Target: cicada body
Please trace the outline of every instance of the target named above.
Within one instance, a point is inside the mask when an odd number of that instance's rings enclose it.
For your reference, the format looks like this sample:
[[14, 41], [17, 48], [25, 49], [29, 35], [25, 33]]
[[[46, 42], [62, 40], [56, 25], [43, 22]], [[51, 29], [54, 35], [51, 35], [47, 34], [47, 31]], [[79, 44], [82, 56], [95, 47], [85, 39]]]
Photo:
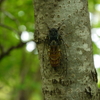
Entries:
[[61, 51], [59, 46], [55, 40], [52, 40], [52, 42], [50, 44], [48, 52], [49, 56], [50, 63], [52, 67], [58, 67], [60, 65], [61, 55]]
[[50, 29], [49, 27], [49, 35], [48, 33], [47, 37], [46, 41], [47, 39], [48, 49], [48, 54], [50, 63], [52, 67], [56, 67], [60, 66], [61, 62], [61, 52], [60, 48], [61, 42], [61, 37], [58, 33], [58, 29], [52, 28]]

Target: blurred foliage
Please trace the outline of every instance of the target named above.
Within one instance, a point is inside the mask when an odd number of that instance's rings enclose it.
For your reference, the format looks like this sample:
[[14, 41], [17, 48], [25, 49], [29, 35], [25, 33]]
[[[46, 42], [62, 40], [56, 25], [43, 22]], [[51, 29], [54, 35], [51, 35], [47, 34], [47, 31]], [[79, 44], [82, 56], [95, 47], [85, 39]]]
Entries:
[[100, 68], [98, 68], [97, 70], [98, 76], [98, 80], [99, 78], [98, 82], [98, 86], [100, 89]]
[[100, 4], [100, 0], [88, 0], [88, 7], [90, 12], [95, 12], [95, 5]]
[[[1, 0], [0, 3], [0, 26], [0, 54], [4, 53], [5, 55], [0, 61], [0, 100], [42, 100], [41, 87], [40, 75], [39, 68], [39, 64], [38, 55], [34, 52], [36, 52], [36, 49], [31, 52], [28, 52], [26, 49], [26, 44], [19, 47], [17, 45], [22, 42], [23, 42], [21, 39], [21, 34], [23, 31], [32, 32], [34, 35], [34, 8], [33, 1], [31, 0], [16, 0], [18, 1], [12, 0]], [[89, 11], [93, 13], [95, 13], [96, 12], [95, 7], [95, 5], [100, 3], [100, 0], [88, 0], [89, 2]], [[94, 51], [97, 55], [99, 53], [98, 48], [94, 43]], [[5, 54], [11, 47], [14, 47], [10, 50], [12, 51], [7, 54]], [[94, 26], [96, 27], [100, 27], [100, 24], [96, 25]], [[100, 73], [100, 69], [98, 69], [97, 72]], [[99, 80], [98, 86], [100, 86], [100, 82]], [[98, 77], [100, 76], [98, 73]]]
[[[41, 92], [41, 85], [39, 67], [39, 63], [38, 56], [35, 52], [36, 50], [31, 51], [33, 52], [28, 52], [26, 49], [26, 45], [23, 46], [19, 48], [16, 48], [12, 46], [16, 46], [20, 43], [24, 41], [21, 40], [21, 33], [24, 31], [30, 32], [34, 32], [34, 9], [32, 0], [16, 0], [18, 1], [12, 0], [2, 0], [2, 4], [1, 4], [0, 5], [0, 25], [3, 25], [1, 26], [0, 27], [0, 54], [7, 52], [8, 49], [9, 51], [9, 48], [13, 47], [13, 48], [10, 53], [9, 53], [0, 60], [0, 100], [40, 100], [42, 99]], [[1, 2], [0, 0], [0, 4]]]
[[100, 56], [100, 50], [94, 42], [93, 43], [93, 53], [95, 54], [99, 54]]

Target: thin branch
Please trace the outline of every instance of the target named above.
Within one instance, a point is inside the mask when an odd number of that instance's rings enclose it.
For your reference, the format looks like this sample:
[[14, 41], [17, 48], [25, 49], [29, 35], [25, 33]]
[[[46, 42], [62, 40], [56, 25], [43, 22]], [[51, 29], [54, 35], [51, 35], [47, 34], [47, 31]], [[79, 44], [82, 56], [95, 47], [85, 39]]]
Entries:
[[6, 0], [0, 0], [0, 5], [1, 7], [2, 3]]
[[20, 23], [18, 19], [12, 14], [10, 12], [3, 10], [5, 9], [0, 9], [1, 13], [2, 11], [4, 15], [5, 13], [5, 17], [6, 16], [10, 19], [16, 23], [17, 27], [21, 24]]
[[10, 13], [11, 12], [3, 11], [4, 14], [12, 20], [16, 22], [17, 26], [21, 25], [20, 24], [20, 23], [16, 17], [15, 19], [15, 16]]
[[15, 32], [18, 33], [18, 31], [17, 30], [13, 28], [8, 26], [1, 23], [0, 22], [0, 26], [7, 29]]
[[0, 43], [0, 54], [2, 54], [4, 50], [2, 45]]
[[28, 42], [33, 41], [32, 40], [25, 42], [21, 42], [15, 46], [10, 47], [7, 51], [2, 53], [0, 56], [0, 60], [2, 60], [5, 56], [9, 55], [12, 50], [17, 49], [22, 47]]

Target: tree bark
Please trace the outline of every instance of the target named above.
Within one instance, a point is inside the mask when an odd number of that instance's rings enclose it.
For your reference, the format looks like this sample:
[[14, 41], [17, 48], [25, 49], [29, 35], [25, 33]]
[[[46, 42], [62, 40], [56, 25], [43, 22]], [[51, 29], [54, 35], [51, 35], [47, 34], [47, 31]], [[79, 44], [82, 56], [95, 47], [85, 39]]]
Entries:
[[[37, 45], [41, 67], [41, 73], [43, 84], [42, 83], [42, 88], [44, 96], [44, 100], [99, 100], [99, 95], [97, 85], [97, 75], [94, 67], [92, 50], [92, 46], [90, 30], [90, 26], [88, 8], [87, 0], [36, 0], [34, 1], [35, 9], [35, 36], [35, 40], [37, 43]], [[47, 24], [49, 28], [55, 28], [57, 29], [60, 25], [59, 33], [63, 39], [64, 43], [61, 44], [61, 55], [61, 64], [59, 68], [58, 66], [56, 71], [54, 69], [50, 64], [48, 53], [48, 45], [45, 40], [49, 30], [48, 31]]]

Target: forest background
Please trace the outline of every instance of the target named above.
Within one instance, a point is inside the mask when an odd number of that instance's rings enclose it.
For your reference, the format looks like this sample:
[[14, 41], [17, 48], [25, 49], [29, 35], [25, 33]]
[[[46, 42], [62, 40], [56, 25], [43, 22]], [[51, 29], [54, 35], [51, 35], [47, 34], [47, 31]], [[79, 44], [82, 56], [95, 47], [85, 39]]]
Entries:
[[[0, 100], [42, 100], [41, 85], [40, 64], [39, 66], [38, 54], [34, 40], [34, 14], [34, 5], [33, 0], [16, 0], [18, 1], [12, 0], [0, 0]], [[88, 0], [88, 7], [90, 16], [91, 32], [92, 33], [91, 36], [93, 43], [94, 64], [98, 74], [98, 82], [97, 84], [100, 89], [100, 0]]]

